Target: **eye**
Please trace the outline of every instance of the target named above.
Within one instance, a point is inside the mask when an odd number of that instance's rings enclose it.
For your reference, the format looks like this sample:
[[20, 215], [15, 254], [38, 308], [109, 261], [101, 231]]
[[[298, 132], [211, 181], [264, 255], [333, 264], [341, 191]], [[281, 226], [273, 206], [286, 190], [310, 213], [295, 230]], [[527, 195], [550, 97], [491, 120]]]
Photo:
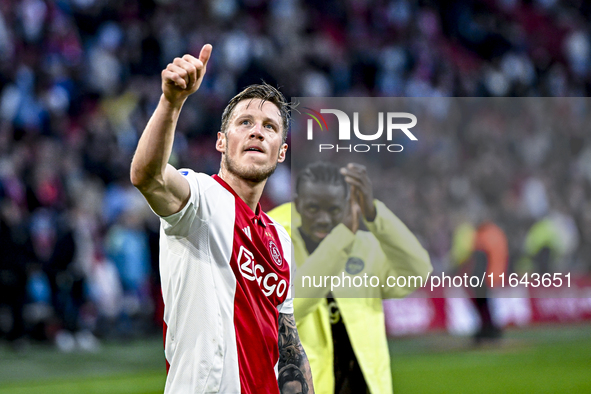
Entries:
[[318, 208], [316, 207], [308, 207], [307, 209], [308, 213], [313, 214], [317, 213], [318, 212]]
[[243, 120], [241, 123], [241, 125], [249, 125], [250, 123], [250, 121], [248, 120]]
[[341, 213], [341, 208], [337, 207], [335, 207], [330, 209], [330, 214], [333, 215], [337, 215]]
[[271, 124], [267, 124], [265, 127], [272, 130], [275, 130], [275, 126]]

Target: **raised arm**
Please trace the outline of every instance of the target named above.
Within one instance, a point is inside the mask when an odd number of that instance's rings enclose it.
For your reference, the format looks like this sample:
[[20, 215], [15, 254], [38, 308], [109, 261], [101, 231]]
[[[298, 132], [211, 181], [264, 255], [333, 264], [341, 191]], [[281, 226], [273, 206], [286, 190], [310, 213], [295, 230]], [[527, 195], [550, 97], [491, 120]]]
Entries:
[[[382, 203], [373, 199], [372, 185], [364, 166], [351, 163], [341, 170], [346, 180], [352, 187], [352, 197], [358, 200], [367, 227], [379, 242], [379, 246], [385, 255], [385, 263], [380, 274], [384, 276], [393, 275], [391, 276], [420, 277], [425, 281], [432, 269], [428, 253], [422, 246], [416, 237], [397, 216]], [[382, 294], [384, 298], [397, 298], [406, 296], [413, 291], [417, 286], [410, 286], [404, 287], [384, 287]], [[422, 283], [418, 278], [416, 283]]]
[[168, 216], [181, 210], [187, 202], [190, 196], [190, 190], [188, 182], [174, 167], [168, 164], [174, 139], [174, 134], [179, 115], [185, 100], [199, 88], [206, 71], [206, 66], [211, 54], [212, 46], [207, 43], [202, 49], [198, 59], [190, 55], [185, 55], [181, 58], [176, 58], [162, 72], [162, 94], [158, 105], [147, 125], [139, 141], [131, 166], [130, 178], [132, 183], [145, 197], [152, 209], [160, 216]]
[[[295, 320], [293, 314], [289, 314], [279, 313], [278, 323], [279, 333], [278, 343], [279, 347], [279, 359], [278, 370], [280, 371], [285, 367], [289, 365], [295, 365], [302, 373], [307, 385], [307, 391], [302, 387], [301, 393], [314, 394], [314, 389], [311, 371], [308, 359], [300, 340], [296, 326]], [[280, 375], [279, 377], [279, 384], [283, 383]], [[283, 387], [279, 387], [281, 391]]]

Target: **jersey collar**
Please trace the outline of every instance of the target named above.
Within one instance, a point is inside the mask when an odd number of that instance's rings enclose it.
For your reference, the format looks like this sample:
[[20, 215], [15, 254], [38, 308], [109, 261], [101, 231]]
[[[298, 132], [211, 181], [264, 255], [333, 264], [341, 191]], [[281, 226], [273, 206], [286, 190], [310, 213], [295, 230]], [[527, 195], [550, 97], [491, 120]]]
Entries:
[[268, 220], [266, 216], [262, 210], [260, 203], [261, 202], [257, 203], [256, 211], [259, 214], [255, 214], [252, 210], [233, 189], [230, 185], [226, 183], [223, 179], [216, 174], [215, 173], [212, 177], [226, 189], [230, 192], [246, 207], [246, 211], [249, 219], [252, 223], [260, 225], [265, 228], [269, 224]]

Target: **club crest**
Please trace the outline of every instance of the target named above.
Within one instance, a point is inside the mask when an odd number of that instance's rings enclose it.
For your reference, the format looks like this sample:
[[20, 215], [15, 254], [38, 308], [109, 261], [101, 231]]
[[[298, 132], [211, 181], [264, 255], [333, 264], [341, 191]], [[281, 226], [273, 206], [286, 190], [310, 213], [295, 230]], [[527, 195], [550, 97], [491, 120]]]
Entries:
[[355, 275], [359, 273], [363, 270], [365, 265], [363, 260], [359, 258], [355, 257], [352, 257], [347, 260], [345, 271], [351, 275]]
[[269, 243], [268, 247], [272, 257], [277, 266], [281, 266], [283, 262], [283, 260], [280, 252], [274, 241], [270, 240], [269, 239]]

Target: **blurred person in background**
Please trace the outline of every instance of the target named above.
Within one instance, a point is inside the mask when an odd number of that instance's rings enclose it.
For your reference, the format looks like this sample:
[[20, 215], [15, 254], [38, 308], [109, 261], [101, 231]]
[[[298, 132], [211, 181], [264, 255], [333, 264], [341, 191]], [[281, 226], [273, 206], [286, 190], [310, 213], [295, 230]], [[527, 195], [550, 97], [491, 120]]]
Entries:
[[[509, 255], [507, 238], [504, 231], [497, 225], [488, 219], [479, 224], [475, 231], [474, 240], [474, 252], [472, 253], [473, 265], [472, 274], [481, 278], [484, 272], [487, 276], [493, 274], [493, 284], [499, 285], [499, 275], [506, 274], [509, 260]], [[487, 279], [485, 286], [475, 289], [475, 296], [472, 300], [476, 308], [481, 321], [481, 326], [474, 336], [475, 341], [479, 343], [485, 340], [492, 340], [500, 338], [502, 334], [502, 330], [494, 320], [491, 311], [489, 298], [490, 296], [488, 289], [491, 282]]]
[[[415, 289], [408, 278], [408, 286], [369, 287], [356, 294], [348, 294], [344, 287], [330, 292], [325, 288], [301, 287], [302, 276], [316, 277], [364, 275], [378, 276], [383, 285], [389, 276], [420, 277], [425, 280], [432, 269], [427, 252], [400, 219], [381, 202], [373, 199], [373, 187], [364, 166], [351, 163], [342, 168], [328, 162], [316, 162], [302, 169], [297, 177], [294, 201], [275, 208], [270, 214], [287, 228], [292, 238], [297, 266], [296, 289], [298, 297], [293, 300], [296, 319], [302, 342], [310, 354], [310, 363], [318, 392], [340, 394], [353, 393], [392, 393], [393, 389], [382, 302], [383, 298], [403, 298]], [[359, 231], [359, 213], [361, 217], [368, 231]]]
[[120, 328], [123, 334], [127, 336], [133, 335], [134, 330], [134, 321], [142, 320], [143, 317], [150, 315], [153, 310], [153, 305], [150, 292], [149, 280], [150, 274], [150, 251], [147, 234], [144, 227], [143, 214], [141, 207], [136, 204], [126, 206], [106, 235], [105, 244], [105, 250], [108, 261], [113, 262], [117, 270], [123, 292], [123, 313]]
[[[25, 332], [24, 309], [26, 297], [28, 274], [34, 258], [31, 253], [31, 245], [28, 231], [23, 222], [23, 212], [12, 200], [7, 199], [0, 202], [0, 305], [6, 305], [10, 310], [10, 317], [9, 324], [0, 329], [8, 329], [4, 334], [15, 350], [23, 349]], [[3, 191], [0, 186], [0, 197]]]
[[[82, 308], [88, 302], [87, 283], [87, 272], [77, 258], [80, 252], [80, 242], [77, 238], [78, 231], [72, 213], [58, 218], [53, 218], [49, 213], [42, 211], [37, 211], [33, 218], [33, 245], [38, 257], [41, 262], [51, 290], [51, 302], [58, 320], [56, 323], [59, 328], [55, 336], [55, 341], [59, 351], [70, 352], [77, 348], [87, 351], [96, 351], [99, 343], [83, 320]], [[49, 256], [48, 260], [44, 256]], [[55, 229], [54, 233], [51, 229]]]
[[121, 336], [128, 337], [133, 334], [130, 330], [130, 322], [128, 313], [122, 317], [125, 305], [124, 298], [124, 293], [118, 271], [114, 263], [97, 251], [94, 257], [88, 280], [88, 289], [89, 297], [92, 301], [96, 309], [96, 317], [93, 331], [102, 338], [111, 338]]
[[565, 272], [572, 267], [571, 263], [572, 253], [577, 249], [579, 241], [579, 235], [577, 227], [573, 218], [566, 213], [554, 210], [545, 216], [533, 223], [526, 233], [523, 245], [523, 257], [519, 259], [514, 270], [520, 273], [538, 273], [542, 275], [549, 273]]
[[55, 337], [56, 344], [61, 351], [68, 352], [75, 350], [75, 342], [74, 335], [79, 329], [79, 311], [84, 299], [84, 279], [75, 268], [73, 263], [76, 252], [73, 230], [67, 218], [57, 218], [48, 211], [38, 210], [33, 216], [32, 220], [34, 248], [38, 258], [42, 263], [43, 269], [48, 279], [52, 295], [51, 299], [54, 310], [58, 319], [60, 328]]
[[472, 226], [469, 221], [460, 221], [454, 231], [452, 241], [451, 257], [455, 264], [456, 275], [463, 273], [480, 278], [486, 274], [485, 285], [471, 290], [472, 301], [480, 320], [480, 327], [474, 334], [474, 340], [477, 345], [485, 341], [500, 339], [502, 335], [502, 329], [495, 322], [491, 310], [489, 299], [490, 295], [491, 279], [487, 276], [493, 274], [492, 287], [500, 287], [499, 275], [508, 273], [509, 253], [508, 242], [505, 232], [492, 221], [491, 209], [483, 207], [479, 216], [482, 218], [476, 227]]

